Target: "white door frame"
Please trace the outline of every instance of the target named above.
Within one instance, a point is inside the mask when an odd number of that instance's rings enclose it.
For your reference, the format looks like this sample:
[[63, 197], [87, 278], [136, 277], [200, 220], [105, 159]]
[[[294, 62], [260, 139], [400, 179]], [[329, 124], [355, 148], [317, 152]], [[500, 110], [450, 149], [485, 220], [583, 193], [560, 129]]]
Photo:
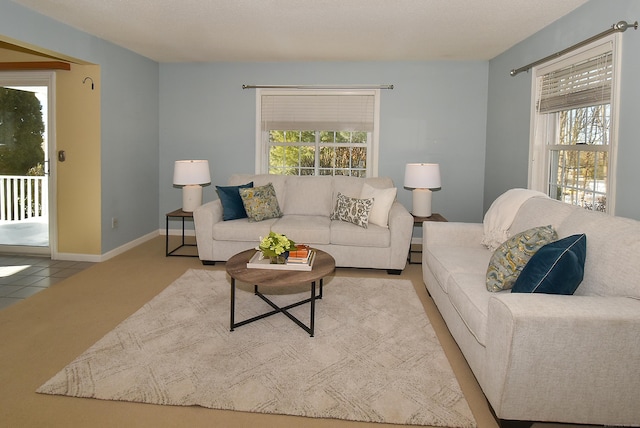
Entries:
[[2, 246], [8, 251], [17, 251], [28, 254], [43, 254], [50, 255], [52, 259], [55, 259], [57, 254], [57, 211], [55, 202], [56, 200], [56, 139], [55, 90], [56, 75], [54, 71], [35, 71], [15, 72], [0, 72], [0, 83], [4, 86], [48, 86], [48, 102], [47, 111], [48, 113], [46, 131], [47, 135], [47, 147], [45, 163], [45, 173], [48, 177], [48, 209], [49, 247], [18, 246]]

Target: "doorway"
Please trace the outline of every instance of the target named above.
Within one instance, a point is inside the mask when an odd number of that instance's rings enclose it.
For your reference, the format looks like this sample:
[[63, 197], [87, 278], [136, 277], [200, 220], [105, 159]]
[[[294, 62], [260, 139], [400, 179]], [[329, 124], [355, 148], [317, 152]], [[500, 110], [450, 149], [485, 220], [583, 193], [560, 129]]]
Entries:
[[52, 169], [53, 165], [49, 160], [50, 154], [55, 152], [52, 129], [53, 105], [53, 93], [55, 74], [51, 72], [2, 72], [0, 76], [0, 251], [18, 253], [51, 255], [52, 227], [53, 223], [51, 213], [54, 212], [51, 205], [53, 188]]

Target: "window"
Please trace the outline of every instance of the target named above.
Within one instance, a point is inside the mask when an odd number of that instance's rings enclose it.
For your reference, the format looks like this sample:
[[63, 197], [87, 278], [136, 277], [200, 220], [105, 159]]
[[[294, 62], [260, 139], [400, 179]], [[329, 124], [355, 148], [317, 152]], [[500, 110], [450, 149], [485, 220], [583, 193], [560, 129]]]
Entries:
[[617, 109], [615, 103], [619, 69], [616, 65], [616, 45], [618, 37], [614, 35], [565, 56], [554, 62], [535, 69], [533, 85], [534, 97], [533, 113], [529, 179], [531, 188], [545, 192], [552, 198], [591, 210], [614, 213], [615, 167]]
[[342, 175], [364, 177], [377, 175], [377, 149], [379, 106], [379, 90], [355, 90], [343, 91], [321, 90], [257, 90], [257, 131], [256, 170], [261, 173], [288, 175]]

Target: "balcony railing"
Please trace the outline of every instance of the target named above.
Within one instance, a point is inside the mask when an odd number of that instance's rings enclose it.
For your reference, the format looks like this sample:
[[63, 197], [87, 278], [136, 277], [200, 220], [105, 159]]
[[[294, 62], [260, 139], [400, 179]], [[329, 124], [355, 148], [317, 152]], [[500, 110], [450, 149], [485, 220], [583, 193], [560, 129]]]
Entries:
[[47, 181], [48, 177], [38, 176], [16, 176], [0, 175], [0, 220], [11, 221], [17, 221], [48, 216], [48, 188]]

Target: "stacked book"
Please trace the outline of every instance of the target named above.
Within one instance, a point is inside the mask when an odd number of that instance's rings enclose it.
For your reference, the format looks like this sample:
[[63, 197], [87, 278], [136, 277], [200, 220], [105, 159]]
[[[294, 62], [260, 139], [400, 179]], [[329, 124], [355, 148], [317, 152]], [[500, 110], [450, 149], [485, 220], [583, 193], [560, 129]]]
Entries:
[[315, 252], [307, 245], [297, 245], [296, 249], [290, 251], [286, 263], [290, 265], [297, 264], [310, 265], [313, 259]]

